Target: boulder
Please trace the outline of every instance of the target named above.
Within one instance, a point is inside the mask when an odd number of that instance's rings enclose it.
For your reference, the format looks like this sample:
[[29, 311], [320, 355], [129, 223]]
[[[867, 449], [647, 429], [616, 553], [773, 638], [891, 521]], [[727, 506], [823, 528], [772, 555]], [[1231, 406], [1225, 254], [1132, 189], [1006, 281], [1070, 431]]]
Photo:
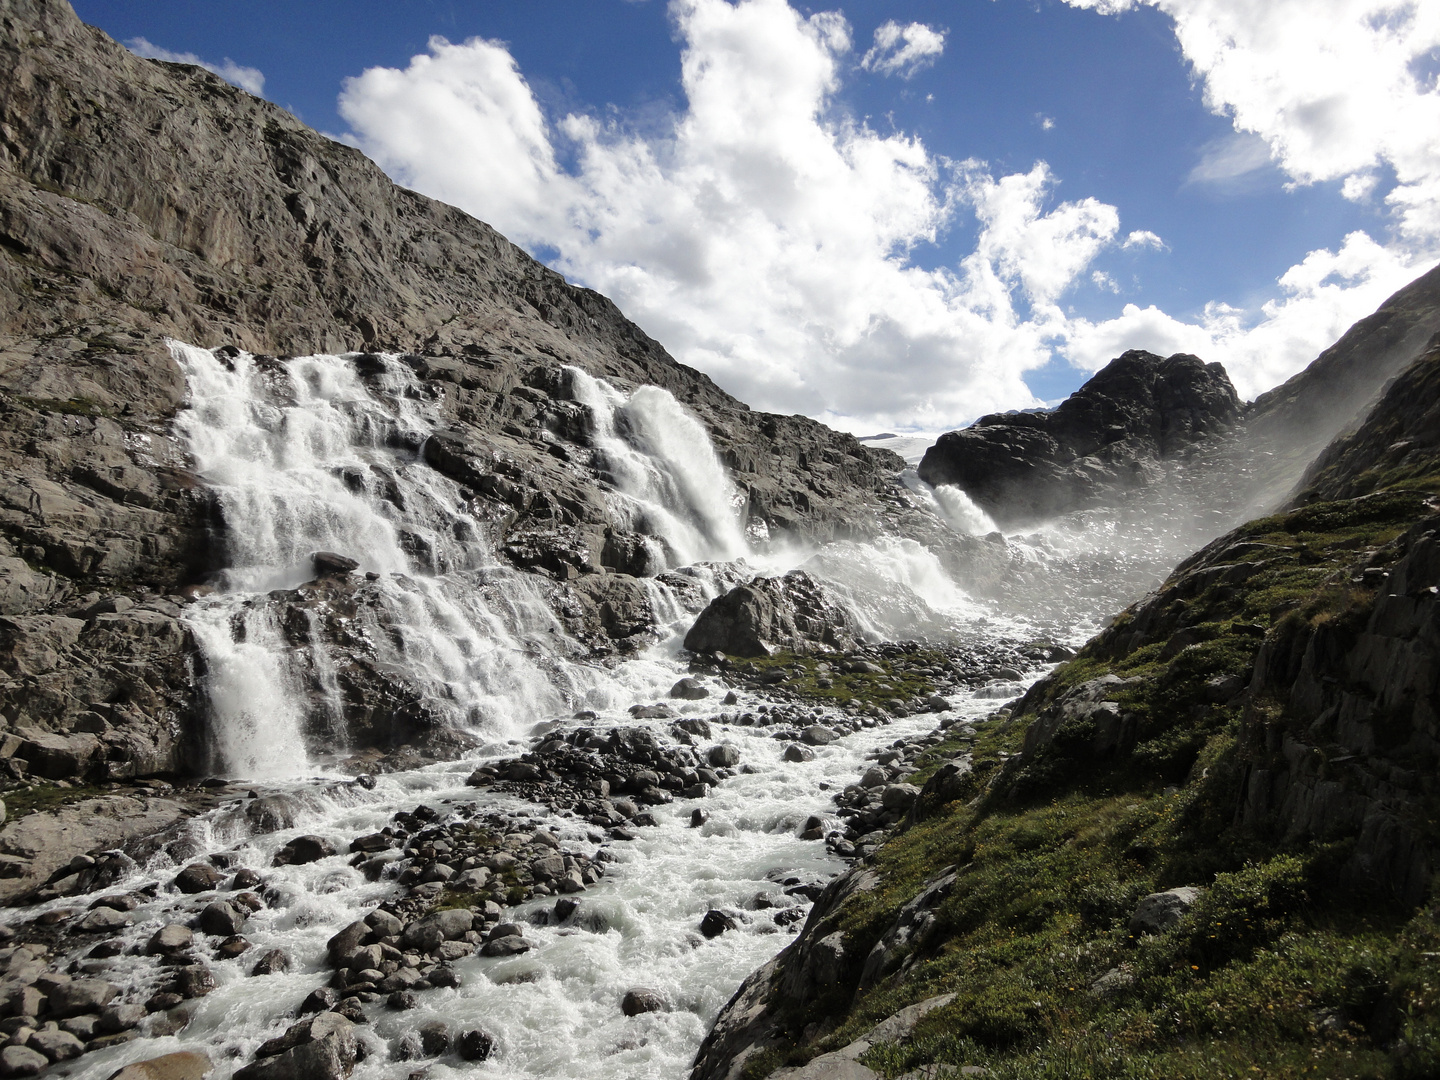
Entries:
[[52, 1062], [66, 1061], [81, 1056], [85, 1051], [85, 1043], [68, 1031], [53, 1029], [42, 1029], [31, 1035], [28, 1044], [31, 1048], [41, 1051]]
[[238, 934], [246, 922], [246, 914], [227, 901], [215, 901], [205, 907], [200, 914], [199, 919], [200, 928], [207, 934], [222, 937]]
[[354, 1069], [359, 1057], [359, 1046], [350, 1020], [336, 1012], [325, 1012], [291, 1026], [283, 1035], [262, 1045], [257, 1052], [257, 1060], [234, 1073], [234, 1080], [344, 1080]]
[[145, 1008], [138, 1003], [112, 1002], [100, 1010], [97, 1023], [98, 1030], [103, 1033], [113, 1034], [132, 1029], [142, 1022], [147, 1014]]
[[716, 768], [730, 768], [735, 766], [739, 763], [741, 755], [739, 749], [730, 743], [722, 743], [709, 748], [706, 754], [706, 759], [710, 765]]
[[111, 1074], [107, 1080], [206, 1080], [213, 1070], [212, 1062], [205, 1053], [197, 1051], [182, 1051], [130, 1064]]
[[627, 1018], [650, 1012], [666, 1011], [668, 1007], [666, 1001], [659, 991], [645, 987], [635, 987], [626, 992], [621, 1003], [621, 1011]]
[[705, 938], [714, 938], [728, 931], [735, 929], [737, 924], [733, 918], [720, 910], [712, 909], [705, 914], [700, 923], [700, 931]]
[[788, 762], [801, 763], [814, 760], [815, 756], [813, 750], [799, 744], [793, 743], [788, 745], [782, 753], [782, 759]]
[[832, 729], [816, 723], [804, 729], [801, 734], [802, 741], [813, 746], [827, 745], [835, 740], [836, 734]]
[[1131, 934], [1155, 934], [1162, 933], [1178, 924], [1184, 915], [1201, 895], [1202, 890], [1192, 886], [1186, 886], [1150, 894], [1141, 899], [1129, 921], [1128, 928]]
[[0, 1050], [0, 1073], [7, 1077], [22, 1077], [36, 1075], [49, 1066], [49, 1060], [39, 1051], [20, 1045], [9, 1045]]
[[685, 677], [676, 682], [670, 689], [669, 694], [671, 698], [690, 700], [700, 700], [710, 696], [710, 692], [699, 680], [692, 677]]
[[318, 577], [335, 574], [347, 574], [356, 570], [360, 565], [358, 561], [352, 558], [329, 551], [316, 551], [311, 556], [314, 573]]
[[51, 986], [47, 989], [50, 1013], [57, 1018], [64, 1018], [87, 1013], [97, 1013], [119, 995], [120, 987], [100, 979], [78, 979]]
[[471, 1029], [463, 1032], [455, 1042], [457, 1052], [463, 1060], [474, 1062], [481, 1062], [487, 1060], [494, 1048], [494, 1039], [481, 1029]]
[[264, 976], [289, 972], [292, 966], [290, 958], [284, 950], [276, 948], [269, 950], [260, 957], [250, 972], [251, 976]]
[[334, 844], [324, 837], [316, 835], [304, 835], [291, 840], [275, 855], [273, 864], [277, 866], [286, 865], [303, 865], [336, 855], [337, 850]]
[[722, 652], [739, 657], [766, 656], [778, 648], [804, 653], [854, 648], [856, 631], [846, 610], [827, 596], [819, 583], [803, 571], [795, 570], [776, 578], [758, 577], [716, 598], [705, 608], [685, 636], [684, 647], [694, 653]]
[[223, 874], [212, 866], [204, 863], [194, 863], [184, 868], [172, 881], [172, 884], [183, 893], [192, 894], [208, 891], [217, 888], [224, 878]]

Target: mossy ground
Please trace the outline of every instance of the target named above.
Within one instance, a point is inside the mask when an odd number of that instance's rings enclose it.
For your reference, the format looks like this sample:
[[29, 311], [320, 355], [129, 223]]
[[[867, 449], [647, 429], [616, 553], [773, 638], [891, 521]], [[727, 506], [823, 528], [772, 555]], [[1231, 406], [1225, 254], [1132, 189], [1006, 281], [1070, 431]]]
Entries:
[[5, 805], [7, 821], [14, 821], [35, 812], [46, 812], [89, 799], [116, 794], [114, 789], [101, 786], [81, 785], [62, 787], [52, 784], [38, 784], [29, 787], [19, 786], [10, 788], [0, 793]]
[[[767, 657], [735, 662], [732, 669], [740, 674], [760, 674], [777, 670], [786, 672], [786, 679], [774, 687], [803, 700], [836, 706], [853, 705], [883, 707], [888, 699], [907, 699], [935, 694], [935, 684], [931, 676], [919, 672], [920, 667], [948, 665], [949, 659], [944, 653], [918, 650], [905, 654], [904, 658], [876, 658], [871, 661], [883, 669], [882, 673], [840, 672], [835, 658], [779, 652]], [[832, 685], [821, 686], [822, 679]]]
[[[1239, 706], [1208, 701], [1204, 685], [1219, 675], [1249, 678], [1262, 641], [1300, 623], [1364, 617], [1374, 593], [1354, 580], [1356, 567], [1385, 563], [1386, 545], [1428, 511], [1424, 491], [1407, 490], [1323, 505], [1253, 522], [1228, 538], [1229, 545], [1252, 544], [1243, 581], [1218, 576], [1197, 595], [1177, 595], [1163, 634], [1125, 644], [1130, 612], [1026, 700], [1023, 712], [980, 726], [967, 792], [883, 845], [872, 857], [881, 885], [852, 899], [840, 913], [849, 956], [862, 958], [925, 881], [949, 865], [961, 868], [952, 895], [935, 911], [940, 924], [901, 981], [889, 980], [852, 1000], [821, 1002], [807, 1014], [786, 1017], [795, 1033], [818, 1020], [827, 1034], [779, 1048], [751, 1062], [750, 1078], [845, 1045], [900, 1008], [935, 995], [954, 992], [956, 1001], [924, 1017], [908, 1041], [872, 1047], [862, 1061], [889, 1079], [925, 1063], [984, 1066], [996, 1080], [1097, 1078], [1430, 1077], [1440, 1075], [1440, 921], [1435, 904], [1405, 911], [1382, 896], [1339, 886], [1335, 869], [1349, 853], [1348, 842], [1287, 848], [1235, 826], [1242, 773]], [[1025, 760], [1019, 754], [1033, 712], [1070, 687], [1108, 673], [1130, 680], [1112, 694], [1139, 722], [1133, 751], [1099, 763], [1084, 754], [1094, 731], [1061, 729], [1048, 749]], [[1191, 883], [1206, 890], [1179, 926], [1163, 934], [1133, 937], [1127, 920], [1146, 893]], [[917, 780], [962, 748], [957, 741], [932, 748]], [[1284, 714], [1282, 702], [1252, 705]]]

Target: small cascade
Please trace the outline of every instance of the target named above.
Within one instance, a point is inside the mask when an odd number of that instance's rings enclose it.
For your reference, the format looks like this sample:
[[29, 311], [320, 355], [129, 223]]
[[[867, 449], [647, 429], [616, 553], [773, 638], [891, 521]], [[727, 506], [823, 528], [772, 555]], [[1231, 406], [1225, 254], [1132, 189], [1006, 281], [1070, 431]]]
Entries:
[[908, 489], [920, 498], [921, 502], [934, 512], [954, 531], [965, 535], [980, 536], [999, 531], [997, 525], [983, 509], [979, 507], [963, 489], [954, 485], [943, 484], [933, 487], [920, 478], [914, 468], [908, 468], [902, 475], [902, 479]]
[[633, 531], [658, 538], [664, 548], [665, 566], [678, 567], [705, 560], [731, 560], [742, 556], [749, 550], [732, 498], [733, 486], [714, 452], [707, 430], [667, 391], [655, 386], [643, 386], [627, 397], [608, 383], [577, 368], [567, 367], [575, 399], [590, 408], [594, 422], [593, 443], [599, 454], [598, 464], [614, 485], [615, 509], [628, 521]]

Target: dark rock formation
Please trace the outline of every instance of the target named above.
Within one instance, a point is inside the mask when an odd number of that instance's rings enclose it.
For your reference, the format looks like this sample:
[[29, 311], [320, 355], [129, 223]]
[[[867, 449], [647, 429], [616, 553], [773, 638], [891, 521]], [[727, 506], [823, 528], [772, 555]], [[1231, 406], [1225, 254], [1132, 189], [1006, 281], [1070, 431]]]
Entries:
[[817, 582], [803, 571], [794, 570], [779, 578], [756, 578], [733, 589], [709, 603], [686, 635], [684, 647], [694, 653], [720, 652], [741, 657], [767, 656], [777, 648], [802, 653], [817, 651], [843, 651], [854, 648], [856, 631], [844, 609], [829, 599]]
[[1077, 508], [1113, 500], [1121, 493], [1148, 485], [1163, 476], [1162, 460], [1176, 456], [1205, 437], [1228, 431], [1242, 413], [1239, 400], [1222, 367], [1183, 353], [1165, 358], [1135, 349], [1112, 361], [1053, 411], [987, 415], [969, 428], [944, 434], [925, 454], [918, 472], [931, 485], [956, 484], [1003, 525], [1039, 520]]

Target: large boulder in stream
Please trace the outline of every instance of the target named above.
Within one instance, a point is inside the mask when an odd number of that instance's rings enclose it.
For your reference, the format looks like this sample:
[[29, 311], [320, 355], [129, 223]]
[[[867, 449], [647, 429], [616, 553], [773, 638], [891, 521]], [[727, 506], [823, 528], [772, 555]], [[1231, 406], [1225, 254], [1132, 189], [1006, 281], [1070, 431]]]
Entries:
[[850, 617], [842, 607], [827, 596], [818, 582], [799, 569], [780, 577], [758, 577], [716, 598], [704, 609], [685, 637], [684, 648], [696, 653], [720, 652], [739, 657], [766, 656], [778, 648], [802, 653], [850, 650], [856, 646], [856, 632]]

